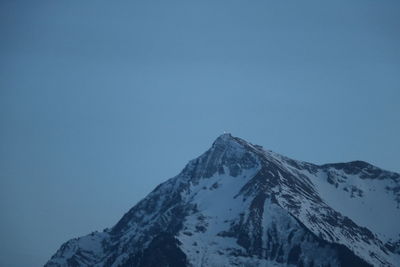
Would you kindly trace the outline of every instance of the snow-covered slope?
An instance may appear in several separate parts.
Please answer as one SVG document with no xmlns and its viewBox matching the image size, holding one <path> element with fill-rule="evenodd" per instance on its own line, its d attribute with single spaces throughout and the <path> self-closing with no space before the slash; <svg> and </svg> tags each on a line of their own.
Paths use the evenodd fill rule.
<svg viewBox="0 0 400 267">
<path fill-rule="evenodd" d="M 293 160 L 225 133 L 217 139 L 209 150 L 199 157 L 189 162 L 180 174 L 160 185 L 134 207 L 111 229 L 68 241 L 53 256 L 45 266 L 283 266 L 400 266 L 400 175 L 383 170 L 361 161 L 318 166 L 310 163 Z"/>
</svg>

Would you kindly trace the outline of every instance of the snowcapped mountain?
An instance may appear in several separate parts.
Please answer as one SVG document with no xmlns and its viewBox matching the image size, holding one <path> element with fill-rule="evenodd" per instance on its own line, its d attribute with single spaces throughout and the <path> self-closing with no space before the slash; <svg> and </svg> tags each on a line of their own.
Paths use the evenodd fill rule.
<svg viewBox="0 0 400 267">
<path fill-rule="evenodd" d="M 400 266 L 400 174 L 386 171 L 361 161 L 334 164 L 318 165 L 290 159 L 226 133 L 217 138 L 210 149 L 196 159 L 190 161 L 180 174 L 161 184 L 123 216 L 113 228 L 71 240 L 63 244 L 45 266 L 258 266 Z"/>
</svg>

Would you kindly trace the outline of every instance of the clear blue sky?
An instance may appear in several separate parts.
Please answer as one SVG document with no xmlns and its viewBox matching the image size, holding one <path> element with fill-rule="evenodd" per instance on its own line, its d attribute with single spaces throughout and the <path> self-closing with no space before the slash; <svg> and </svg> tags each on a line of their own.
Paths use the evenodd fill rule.
<svg viewBox="0 0 400 267">
<path fill-rule="evenodd" d="M 113 225 L 125 212 L 159 183 L 177 174 L 189 160 L 204 152 L 216 137 L 225 131 L 293 158 L 319 163 L 364 160 L 389 170 L 400 172 L 400 16 L 400 1 L 236 1 L 34 1 L 0 0 L 0 210 L 0 266 L 40 266 L 68 239 Z"/>
</svg>

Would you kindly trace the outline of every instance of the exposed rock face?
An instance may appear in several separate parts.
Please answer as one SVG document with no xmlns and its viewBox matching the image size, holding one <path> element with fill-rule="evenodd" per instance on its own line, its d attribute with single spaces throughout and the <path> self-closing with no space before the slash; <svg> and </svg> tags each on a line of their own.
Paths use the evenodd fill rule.
<svg viewBox="0 0 400 267">
<path fill-rule="evenodd" d="M 210 149 L 198 158 L 189 162 L 180 174 L 160 185 L 122 217 L 112 229 L 67 241 L 44 266 L 282 266 L 400 266 L 400 208 L 400 175 L 380 169 L 367 163 L 359 161 L 318 166 L 310 163 L 293 160 L 225 133 L 215 141 Z"/>
</svg>

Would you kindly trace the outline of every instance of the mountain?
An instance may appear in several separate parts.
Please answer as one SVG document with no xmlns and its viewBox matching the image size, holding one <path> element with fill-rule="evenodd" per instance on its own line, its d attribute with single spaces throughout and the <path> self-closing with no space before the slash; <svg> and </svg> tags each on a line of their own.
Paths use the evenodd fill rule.
<svg viewBox="0 0 400 267">
<path fill-rule="evenodd" d="M 365 162 L 359 161 L 344 163 L 318 165 L 290 159 L 226 133 L 216 139 L 211 148 L 199 157 L 189 162 L 180 174 L 159 185 L 146 197 L 125 214 L 115 226 L 102 232 L 95 232 L 83 237 L 72 239 L 62 245 L 45 266 L 194 266 L 400 266 L 400 174 L 383 170 Z"/>
</svg>

